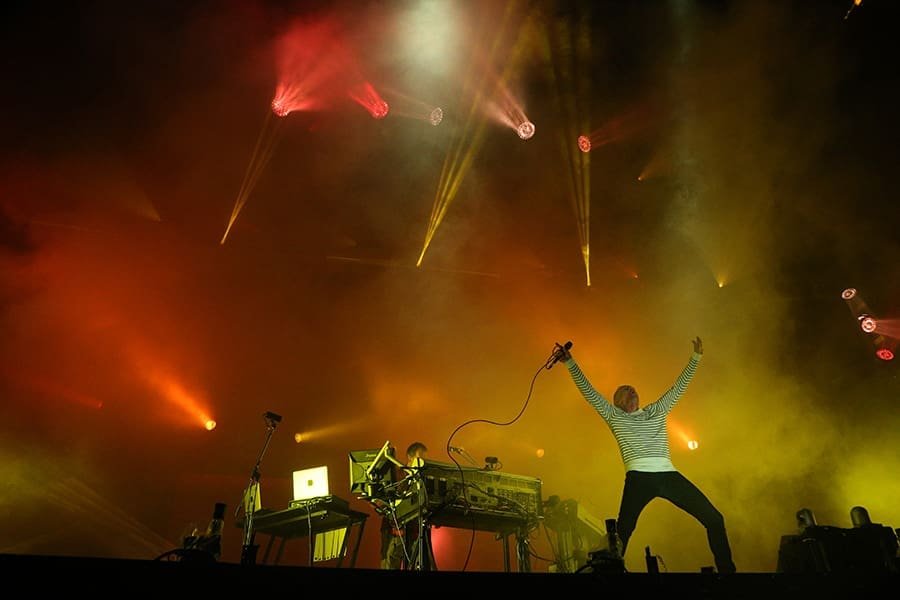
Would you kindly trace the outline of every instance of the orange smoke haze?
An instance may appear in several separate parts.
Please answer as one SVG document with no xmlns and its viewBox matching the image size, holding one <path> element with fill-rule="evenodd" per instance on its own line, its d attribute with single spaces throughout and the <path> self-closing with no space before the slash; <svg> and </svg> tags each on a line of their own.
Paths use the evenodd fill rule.
<svg viewBox="0 0 900 600">
<path fill-rule="evenodd" d="M 541 478 L 544 498 L 574 499 L 600 520 L 617 516 L 624 474 L 618 448 L 606 424 L 580 395 L 562 365 L 541 369 L 556 344 L 567 342 L 594 387 L 609 398 L 619 384 L 634 384 L 644 405 L 667 390 L 690 357 L 692 338 L 701 336 L 706 352 L 692 384 L 671 415 L 671 460 L 724 514 L 739 571 L 773 571 L 780 537 L 795 531 L 795 510 L 812 507 L 820 524 L 847 526 L 850 506 L 866 505 L 874 521 L 900 527 L 897 482 L 883 475 L 900 470 L 897 361 L 881 362 L 839 293 L 852 284 L 882 316 L 900 313 L 894 169 L 897 92 L 882 85 L 897 50 L 883 44 L 892 19 L 873 19 L 879 3 L 867 3 L 847 21 L 823 8 L 737 0 L 725 11 L 703 3 L 586 3 L 514 3 L 491 0 L 481 3 L 297 3 L 170 4 L 156 15 L 127 3 L 60 6 L 58 21 L 23 5 L 7 27 L 8 88 L 0 115 L 7 144 L 0 157 L 0 474 L 0 509 L 16 516 L 0 525 L 8 552 L 145 558 L 181 544 L 184 531 L 205 525 L 216 502 L 228 503 L 222 560 L 238 561 L 242 542 L 233 516 L 267 436 L 267 410 L 283 416 L 260 460 L 262 506 L 281 510 L 292 500 L 292 471 L 326 464 L 333 493 L 370 515 L 357 566 L 378 567 L 380 516 L 349 492 L 348 452 L 421 441 L 442 462 L 450 433 L 469 419 L 509 422 L 528 404 L 520 419 L 506 426 L 472 422 L 452 438 L 478 462 L 497 456 L 505 473 Z M 642 512 L 625 564 L 632 572 L 645 569 L 640 549 L 650 544 L 672 571 L 694 572 L 712 562 L 703 526 L 660 499 Z M 347 94 L 364 82 L 442 107 L 439 128 L 415 119 L 370 118 Z M 528 144 L 489 122 L 482 109 L 503 90 L 538 128 Z M 441 527 L 434 539 L 440 569 L 466 565 L 472 531 Z M 241 189 L 264 113 L 280 127 L 278 143 L 252 173 L 252 192 Z M 493 534 L 478 532 L 467 568 L 502 569 L 502 551 Z M 572 162 L 581 123 L 593 123 L 610 144 Z M 219 241 L 237 192 L 242 208 L 225 245 Z M 295 111 L 280 120 L 270 110 L 275 89 Z M 536 555 L 553 557 L 546 530 L 531 538 Z M 283 563 L 304 561 L 306 546 L 288 543 Z M 424 233 L 440 223 L 419 269 Z M 560 59 L 552 82 L 546 58 L 570 56 L 578 65 Z M 536 53 L 537 39 L 554 48 Z"/>
</svg>

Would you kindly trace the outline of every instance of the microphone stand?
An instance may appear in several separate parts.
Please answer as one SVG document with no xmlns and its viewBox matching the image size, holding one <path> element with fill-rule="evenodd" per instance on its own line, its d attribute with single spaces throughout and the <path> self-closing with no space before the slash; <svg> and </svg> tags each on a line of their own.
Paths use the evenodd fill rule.
<svg viewBox="0 0 900 600">
<path fill-rule="evenodd" d="M 282 421 L 281 417 L 268 411 L 264 416 L 267 430 L 263 447 L 259 454 L 255 464 L 251 471 L 249 484 L 244 493 L 243 502 L 239 503 L 235 514 L 243 505 L 245 513 L 242 550 L 240 565 L 250 566 L 255 565 L 258 546 L 254 544 L 255 532 L 253 528 L 253 521 L 259 488 L 260 474 L 259 467 L 278 422 Z"/>
<path fill-rule="evenodd" d="M 417 566 L 419 571 L 430 570 L 430 548 L 426 550 L 425 545 L 431 542 L 426 534 L 425 515 L 425 501 L 426 503 L 424 484 L 422 480 L 422 469 L 423 465 L 417 463 L 413 477 L 415 481 L 418 507 L 418 513 L 417 517 L 418 525 L 417 556 Z M 426 565 L 425 561 L 426 551 L 428 552 L 428 557 L 429 563 Z"/>
<path fill-rule="evenodd" d="M 403 468 L 408 474 L 405 481 L 411 482 L 415 487 L 416 506 L 417 538 L 414 545 L 414 557 L 407 557 L 414 561 L 408 568 L 421 571 L 426 570 L 431 570 L 430 559 L 431 555 L 430 548 L 426 549 L 425 544 L 430 544 L 430 540 L 426 534 L 426 497 L 423 479 L 423 472 L 424 464 L 417 463 L 416 466 L 404 466 Z M 404 537 L 407 537 L 408 528 L 404 526 Z M 429 563 L 425 562 L 427 556 Z"/>
</svg>

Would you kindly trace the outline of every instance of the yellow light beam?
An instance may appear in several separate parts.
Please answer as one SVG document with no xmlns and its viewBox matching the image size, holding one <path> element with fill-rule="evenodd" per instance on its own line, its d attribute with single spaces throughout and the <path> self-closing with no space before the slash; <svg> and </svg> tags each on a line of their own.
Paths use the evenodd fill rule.
<svg viewBox="0 0 900 600">
<path fill-rule="evenodd" d="M 571 30 L 567 21 L 559 20 L 545 28 L 541 38 L 544 57 L 547 62 L 549 76 L 554 83 L 554 100 L 558 113 L 563 116 L 564 126 L 559 133 L 560 148 L 568 169 L 567 185 L 569 202 L 575 216 L 576 228 L 585 270 L 586 284 L 591 286 L 590 267 L 590 154 L 580 151 L 576 144 L 577 135 L 589 130 L 589 112 L 579 106 L 579 100 L 587 99 L 589 78 L 587 70 L 589 61 L 583 59 L 590 53 L 590 38 L 586 17 L 578 19 L 576 31 Z"/>
<path fill-rule="evenodd" d="M 454 140 L 443 165 L 422 249 L 415 266 L 420 267 L 435 235 L 459 189 L 483 141 L 486 122 L 482 109 L 489 92 L 494 93 L 497 87 L 508 79 L 512 69 L 517 64 L 523 52 L 523 27 L 518 31 L 519 35 L 505 64 L 504 73 L 498 78 L 493 78 L 489 60 L 485 62 L 486 67 L 479 72 L 481 76 L 461 132 Z M 518 5 L 514 0 L 507 3 L 503 19 L 497 33 L 493 35 L 494 42 L 488 55 L 488 59 L 493 58 L 499 49 L 514 9 Z"/>
<path fill-rule="evenodd" d="M 235 203 L 225 231 L 220 241 L 220 246 L 224 244 L 237 218 L 271 158 L 274 153 L 280 131 L 281 118 L 275 117 L 268 107 L 265 119 L 246 170 L 244 178 L 236 198 Z"/>
</svg>

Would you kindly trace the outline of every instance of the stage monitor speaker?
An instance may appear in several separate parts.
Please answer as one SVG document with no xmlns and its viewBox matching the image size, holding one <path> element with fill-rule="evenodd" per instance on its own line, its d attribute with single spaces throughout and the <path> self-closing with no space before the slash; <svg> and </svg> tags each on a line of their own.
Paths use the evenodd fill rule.
<svg viewBox="0 0 900 600">
<path fill-rule="evenodd" d="M 808 526 L 800 535 L 786 535 L 781 537 L 777 566 L 778 573 L 862 573 L 897 572 L 897 535 L 888 527 L 877 525 L 866 525 L 849 529 L 826 526 Z"/>
</svg>

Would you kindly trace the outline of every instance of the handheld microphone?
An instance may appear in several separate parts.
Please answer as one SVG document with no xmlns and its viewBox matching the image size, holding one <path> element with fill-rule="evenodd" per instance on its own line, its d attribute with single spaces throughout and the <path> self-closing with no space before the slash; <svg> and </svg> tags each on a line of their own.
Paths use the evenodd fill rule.
<svg viewBox="0 0 900 600">
<path fill-rule="evenodd" d="M 545 364 L 545 368 L 549 370 L 557 362 L 562 359 L 566 352 L 571 348 L 573 344 L 571 341 L 567 341 L 562 347 L 559 343 L 554 344 L 554 349 L 550 357 Z"/>
</svg>

